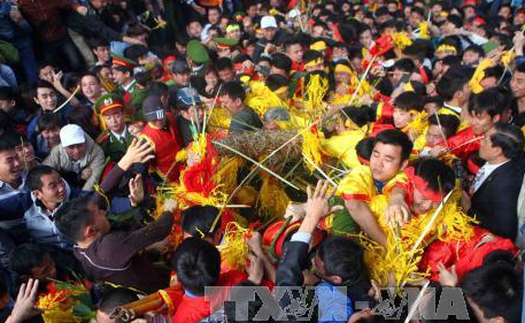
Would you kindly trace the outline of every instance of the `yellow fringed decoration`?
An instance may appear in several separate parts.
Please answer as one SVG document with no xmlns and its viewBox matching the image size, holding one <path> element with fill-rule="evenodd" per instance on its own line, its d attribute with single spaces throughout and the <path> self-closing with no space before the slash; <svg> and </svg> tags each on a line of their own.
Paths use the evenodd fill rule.
<svg viewBox="0 0 525 323">
<path fill-rule="evenodd" d="M 209 133 L 214 133 L 227 134 L 231 121 L 231 117 L 225 109 L 221 107 L 215 107 L 212 112 L 207 121 L 207 128 Z"/>
<path fill-rule="evenodd" d="M 262 82 L 258 81 L 250 82 L 250 90 L 245 99 L 245 104 L 253 109 L 260 117 L 264 117 L 265 113 L 272 108 L 278 108 L 289 109 L 289 105 L 283 101 L 272 91 Z"/>
<path fill-rule="evenodd" d="M 221 253 L 221 261 L 226 264 L 229 268 L 242 271 L 245 271 L 247 257 L 249 250 L 246 240 L 250 237 L 251 233 L 250 230 L 243 227 L 239 224 L 235 222 L 231 222 L 227 224 L 224 234 L 224 244 L 217 247 Z"/>
<path fill-rule="evenodd" d="M 394 43 L 395 43 L 396 47 L 402 50 L 411 45 L 412 45 L 412 41 L 407 35 L 407 34 L 401 32 L 397 32 L 392 35 Z"/>
<path fill-rule="evenodd" d="M 222 191 L 230 195 L 238 185 L 237 180 L 237 175 L 238 171 L 246 162 L 240 157 L 236 156 L 234 157 L 222 157 L 216 177 L 220 179 L 219 183 L 222 187 Z"/>
<path fill-rule="evenodd" d="M 502 52 L 504 53 L 501 58 L 501 63 L 502 61 L 503 66 L 508 67 L 514 60 L 516 56 L 516 54 L 514 50 L 509 50 L 511 51 L 506 51 Z"/>
<path fill-rule="evenodd" d="M 408 123 L 408 125 L 402 130 L 405 131 L 412 130 L 417 132 L 419 137 L 419 135 L 421 135 L 425 134 L 428 128 L 427 112 L 424 111 L 416 113 L 415 119 Z"/>
<path fill-rule="evenodd" d="M 284 190 L 282 183 L 266 173 L 264 173 L 260 190 L 259 197 L 259 211 L 262 216 L 266 218 L 274 218 L 279 217 L 285 214 L 287 208 L 291 201 Z"/>
<path fill-rule="evenodd" d="M 84 322 L 89 319 L 75 315 L 75 306 L 81 305 L 80 301 L 73 297 L 88 293 L 87 292 L 84 286 L 77 286 L 70 289 L 58 289 L 40 296 L 36 304 L 37 308 L 42 311 L 42 317 L 45 323 Z"/>
<path fill-rule="evenodd" d="M 469 86 L 474 94 L 478 94 L 484 90 L 480 83 L 483 79 L 485 76 L 485 70 L 491 66 L 491 60 L 487 58 L 484 58 L 480 63 L 476 69 L 470 81 L 469 82 Z"/>
<path fill-rule="evenodd" d="M 301 135 L 302 135 L 303 139 L 302 148 L 302 152 L 312 161 L 319 167 L 321 167 L 322 163 L 323 150 L 321 144 L 321 139 L 319 133 L 315 127 L 311 127 L 309 131 L 303 131 Z M 312 174 L 315 170 L 315 166 L 308 162 L 305 162 L 305 164 Z"/>
<path fill-rule="evenodd" d="M 328 80 L 320 75 L 316 74 L 317 75 L 311 75 L 309 79 L 308 84 L 306 84 L 306 94 L 307 100 L 304 100 L 305 106 L 307 110 L 312 111 L 317 111 L 321 107 L 323 107 L 323 100 L 328 90 Z"/>
<path fill-rule="evenodd" d="M 418 38 L 425 39 L 427 40 L 431 38 L 428 32 L 428 22 L 426 21 L 424 21 L 419 24 L 419 29 Z"/>
</svg>

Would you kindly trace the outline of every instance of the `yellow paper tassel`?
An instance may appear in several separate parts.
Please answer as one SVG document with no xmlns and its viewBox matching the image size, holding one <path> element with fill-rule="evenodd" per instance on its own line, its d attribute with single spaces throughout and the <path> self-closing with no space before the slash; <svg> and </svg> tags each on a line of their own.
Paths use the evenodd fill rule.
<svg viewBox="0 0 525 323">
<path fill-rule="evenodd" d="M 319 133 L 315 128 L 311 128 L 310 131 L 303 131 L 301 135 L 302 135 L 303 139 L 302 148 L 302 152 L 312 161 L 320 168 L 322 164 L 322 152 L 323 152 L 321 144 L 321 140 L 319 137 Z M 315 170 L 315 166 L 308 162 L 305 162 L 305 164 L 312 174 Z"/>
<path fill-rule="evenodd" d="M 249 248 L 245 241 L 250 237 L 250 230 L 243 227 L 239 224 L 235 222 L 231 222 L 227 224 L 224 235 L 224 244 L 217 247 L 221 253 L 221 259 L 229 268 L 244 271 L 246 265 L 247 255 L 249 251 Z"/>
<path fill-rule="evenodd" d="M 407 35 L 407 34 L 401 32 L 397 32 L 392 35 L 394 43 L 395 43 L 396 47 L 397 47 L 402 50 L 411 45 L 412 45 L 412 41 Z"/>
<path fill-rule="evenodd" d="M 259 195 L 259 211 L 261 215 L 265 218 L 273 218 L 282 216 L 286 212 L 286 208 L 289 206 L 290 200 L 283 188 L 283 186 L 281 182 L 268 174 L 264 173 Z"/>
</svg>

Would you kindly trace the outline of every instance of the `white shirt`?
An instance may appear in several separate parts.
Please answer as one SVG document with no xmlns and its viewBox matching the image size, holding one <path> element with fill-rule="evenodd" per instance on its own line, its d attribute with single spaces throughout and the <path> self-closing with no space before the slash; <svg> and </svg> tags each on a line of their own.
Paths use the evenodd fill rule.
<svg viewBox="0 0 525 323">
<path fill-rule="evenodd" d="M 493 172 L 498 168 L 508 162 L 509 160 L 506 161 L 498 164 L 493 164 L 485 163 L 478 172 L 474 181 L 473 186 L 473 192 L 476 192 L 483 183 L 490 175 Z"/>
<path fill-rule="evenodd" d="M 127 130 L 127 126 L 125 126 L 124 129 L 121 134 L 118 134 L 112 131 L 111 132 L 114 137 L 119 141 L 121 142 L 125 142 L 125 135 Z"/>
</svg>

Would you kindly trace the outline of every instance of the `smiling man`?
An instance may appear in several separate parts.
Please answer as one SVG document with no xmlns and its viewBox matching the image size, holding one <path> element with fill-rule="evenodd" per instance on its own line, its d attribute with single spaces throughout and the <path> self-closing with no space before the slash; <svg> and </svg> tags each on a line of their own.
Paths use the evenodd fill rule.
<svg viewBox="0 0 525 323">
<path fill-rule="evenodd" d="M 353 219 L 358 223 L 362 230 L 378 243 L 386 245 L 386 237 L 372 212 L 369 204 L 374 196 L 381 194 L 389 194 L 399 181 L 406 181 L 406 176 L 401 171 L 406 167 L 411 150 L 413 145 L 408 136 L 399 130 L 385 130 L 377 135 L 369 166 L 361 166 L 353 169 L 351 173 L 340 183 L 339 192 L 345 201 L 345 204 Z"/>
</svg>

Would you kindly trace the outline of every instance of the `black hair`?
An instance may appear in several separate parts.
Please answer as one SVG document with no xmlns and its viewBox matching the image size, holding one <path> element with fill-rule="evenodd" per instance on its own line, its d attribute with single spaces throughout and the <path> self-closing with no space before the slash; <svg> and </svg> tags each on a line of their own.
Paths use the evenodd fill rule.
<svg viewBox="0 0 525 323">
<path fill-rule="evenodd" d="M 169 88 L 165 83 L 161 82 L 151 82 L 148 86 L 148 94 L 160 97 L 163 95 L 168 95 L 169 91 Z"/>
<path fill-rule="evenodd" d="M 425 13 L 424 9 L 416 6 L 414 8 L 414 5 L 411 9 L 411 13 L 416 12 L 414 13 L 418 13 L 422 18 L 425 18 Z"/>
<path fill-rule="evenodd" d="M 286 86 L 287 88 L 289 85 L 289 80 L 285 77 L 281 75 L 277 74 L 271 74 L 266 78 L 265 83 L 268 88 L 273 91 L 275 91 L 282 87 Z"/>
<path fill-rule="evenodd" d="M 357 145 L 356 146 L 356 153 L 357 155 L 365 160 L 370 161 L 370 160 L 373 150 L 375 143 L 375 138 L 371 137 L 367 137 L 359 141 Z"/>
<path fill-rule="evenodd" d="M 304 52 L 303 57 L 303 63 L 306 64 L 320 58 L 322 59 L 323 57 L 322 53 L 318 52 L 320 51 L 312 50 L 308 50 Z"/>
<path fill-rule="evenodd" d="M 434 158 L 421 158 L 416 160 L 414 164 L 415 174 L 423 178 L 428 184 L 428 188 L 435 192 L 440 192 L 438 191 L 443 190 L 443 197 L 449 192 L 454 189 L 455 185 L 455 174 L 453 170 L 442 161 Z"/>
<path fill-rule="evenodd" d="M 424 84 L 418 81 L 409 81 L 408 83 L 412 86 L 413 90 L 414 93 L 420 96 L 422 102 L 420 103 L 424 104 L 424 98 L 426 95 L 426 88 Z"/>
<path fill-rule="evenodd" d="M 454 135 L 457 131 L 460 124 L 459 118 L 454 115 L 442 114 L 437 116 L 434 114 L 428 118 L 429 125 L 441 126 L 444 134 L 447 139 Z"/>
<path fill-rule="evenodd" d="M 525 73 L 525 62 L 523 63 L 522 63 L 516 66 L 516 71 L 521 73 Z"/>
<path fill-rule="evenodd" d="M 291 70 L 292 64 L 292 60 L 286 55 L 282 53 L 277 53 L 272 55 L 271 65 L 274 67 L 285 71 L 286 74 L 289 74 Z"/>
<path fill-rule="evenodd" d="M 515 269 L 507 265 L 497 263 L 479 267 L 467 273 L 464 277 L 460 286 L 468 300 L 476 304 L 483 312 L 484 317 L 487 319 L 501 317 L 507 322 L 521 322 L 521 315 L 523 288 L 522 279 Z"/>
<path fill-rule="evenodd" d="M 423 111 L 424 109 L 422 98 L 417 94 L 414 92 L 409 92 L 411 91 L 407 92 L 404 92 L 397 96 L 394 101 L 394 105 L 395 107 L 405 111 L 415 110 L 419 112 Z"/>
<path fill-rule="evenodd" d="M 350 118 L 353 123 L 360 127 L 364 126 L 375 120 L 376 116 L 374 109 L 369 106 L 363 106 L 358 108 L 358 107 L 349 106 L 342 109 L 341 115 L 346 118 Z"/>
<path fill-rule="evenodd" d="M 217 71 L 220 71 L 228 69 L 233 70 L 234 68 L 233 64 L 230 58 L 226 57 L 221 57 L 216 61 L 215 66 Z"/>
<path fill-rule="evenodd" d="M 86 196 L 79 197 L 66 202 L 62 205 L 55 214 L 55 224 L 62 235 L 67 239 L 75 242 L 82 241 L 84 238 L 82 230 L 93 222 L 93 217 L 90 210 L 89 211 L 88 206 L 93 200 L 91 195 L 84 195 Z"/>
<path fill-rule="evenodd" d="M 302 46 L 302 44 L 299 38 L 297 37 L 288 37 L 283 43 L 285 51 L 287 51 L 290 47 L 294 45 L 298 45 Z"/>
<path fill-rule="evenodd" d="M 228 82 L 223 85 L 221 91 L 221 95 L 225 95 L 229 96 L 232 100 L 239 99 L 243 100 L 244 101 L 246 94 L 246 93 L 241 83 L 237 81 L 231 81 L 233 82 Z"/>
<path fill-rule="evenodd" d="M 63 122 L 58 114 L 54 114 L 48 113 L 49 114 L 44 114 L 39 118 L 37 128 L 39 133 L 43 131 L 44 130 L 48 130 L 56 127 L 60 128 L 63 126 Z"/>
<path fill-rule="evenodd" d="M 103 292 L 102 296 L 97 306 L 98 310 L 108 315 L 110 315 L 115 309 L 124 305 L 138 300 L 137 293 L 129 289 L 125 288 L 112 288 Z M 117 321 L 120 323 L 121 321 Z"/>
<path fill-rule="evenodd" d="M 523 133 L 519 127 L 515 125 L 502 122 L 497 122 L 494 126 L 496 132 L 490 136 L 491 141 L 493 147 L 500 147 L 504 156 L 510 159 L 516 158 L 522 155 L 525 144 L 525 138 Z"/>
<path fill-rule="evenodd" d="M 397 146 L 402 149 L 401 153 L 401 157 L 402 161 L 407 160 L 409 157 L 413 147 L 413 144 L 408 135 L 399 130 L 395 129 L 388 129 L 390 130 L 385 130 L 379 133 L 375 138 L 374 147 L 378 143 L 387 144 Z"/>
<path fill-rule="evenodd" d="M 327 238 L 320 244 L 317 254 L 324 264 L 324 269 L 327 275 L 331 276 L 333 275 L 340 276 L 343 282 L 343 285 L 350 286 L 356 285 L 364 280 L 368 280 L 368 272 L 364 260 L 364 253 L 362 248 L 358 243 L 347 237 L 334 235 Z"/>
<path fill-rule="evenodd" d="M 219 214 L 219 209 L 213 206 L 207 205 L 204 206 L 200 205 L 196 205 L 188 208 L 182 212 L 182 217 L 181 226 L 184 232 L 189 234 L 194 237 L 202 238 L 201 233 L 208 237 L 212 237 L 219 230 L 221 226 L 220 219 L 215 225 L 213 232 L 210 231 L 216 220 Z"/>
<path fill-rule="evenodd" d="M 19 143 L 17 145 L 16 140 L 7 140 L 12 136 L 11 132 L 4 132 L 0 137 L 0 152 L 14 150 Z"/>
<path fill-rule="evenodd" d="M 37 94 L 37 89 L 40 88 L 49 88 L 54 90 L 55 92 L 55 89 L 53 85 L 47 81 L 43 80 L 39 80 L 37 84 L 34 89 L 35 90 L 34 95 L 36 98 Z"/>
<path fill-rule="evenodd" d="M 58 171 L 51 167 L 47 165 L 37 165 L 28 172 L 27 179 L 28 187 L 29 187 L 31 191 L 38 190 L 42 188 L 43 184 L 41 179 L 43 175 L 50 175 L 54 173 L 58 173 Z"/>
<path fill-rule="evenodd" d="M 379 7 L 375 12 L 375 17 L 379 17 L 385 15 L 391 15 L 391 14 L 386 7 Z"/>
<path fill-rule="evenodd" d="M 496 66 L 492 66 L 484 70 L 484 74 L 483 79 L 490 78 L 488 77 L 493 77 L 497 80 L 500 80 L 502 77 L 504 73 L 504 70 L 501 65 L 494 65 Z"/>
<path fill-rule="evenodd" d="M 455 27 L 458 28 L 462 27 L 463 23 L 463 20 L 461 16 L 456 14 L 452 14 L 447 17 L 447 21 L 453 24 L 454 24 Z"/>
<path fill-rule="evenodd" d="M 468 109 L 469 113 L 476 115 L 486 112 L 492 118 L 503 113 L 503 111 L 509 107 L 511 103 L 510 97 L 501 92 L 498 88 L 491 88 L 471 96 L 469 103 Z"/>
<path fill-rule="evenodd" d="M 108 47 L 110 46 L 110 42 L 104 39 L 100 38 L 94 38 L 89 41 L 88 40 L 88 44 L 91 49 L 95 49 L 98 47 Z"/>
<path fill-rule="evenodd" d="M 126 35 L 131 37 L 138 36 L 139 36 L 148 32 L 147 31 L 141 24 L 137 23 L 130 23 L 126 31 Z"/>
<path fill-rule="evenodd" d="M 149 51 L 147 47 L 143 45 L 137 44 L 133 44 L 126 48 L 123 53 L 124 57 L 129 59 L 135 62 L 138 62 L 139 58 L 140 58 L 147 55 Z"/>
<path fill-rule="evenodd" d="M 32 275 L 32 269 L 36 267 L 41 266 L 44 260 L 45 255 L 48 254 L 41 245 L 33 243 L 26 243 L 16 247 L 11 251 L 9 259 L 10 269 L 14 272 L 21 276 L 24 275 Z"/>
<path fill-rule="evenodd" d="M 195 295 L 200 296 L 204 295 L 206 286 L 215 286 L 220 274 L 221 259 L 220 254 L 216 247 L 209 243 L 197 237 L 191 237 L 184 240 L 177 248 L 171 262 L 171 269 L 175 271 L 178 279 L 185 290 Z"/>
<path fill-rule="evenodd" d="M 464 86 L 468 83 L 469 79 L 468 79 L 462 74 L 456 71 L 450 70 L 443 75 L 438 83 L 437 82 L 436 89 L 437 93 L 446 101 L 452 100 L 456 92 L 462 91 Z"/>
<path fill-rule="evenodd" d="M 454 69 L 461 66 L 461 60 L 458 56 L 454 55 L 446 55 L 442 60 L 442 64 L 445 65 L 449 66 L 452 69 Z"/>
<path fill-rule="evenodd" d="M 463 53 L 468 52 L 466 51 L 471 51 L 476 53 L 481 57 L 485 57 L 485 53 L 483 49 L 480 45 L 472 44 L 465 49 Z"/>
<path fill-rule="evenodd" d="M 6 86 L 0 86 L 0 100 L 5 101 L 7 101 L 16 100 L 16 96 L 14 91 L 13 88 Z"/>
<path fill-rule="evenodd" d="M 407 58 L 403 58 L 396 61 L 394 65 L 392 66 L 392 70 L 396 70 L 396 69 L 400 70 L 404 72 L 411 73 L 415 70 L 415 64 L 412 59 Z"/>
<path fill-rule="evenodd" d="M 499 263 L 508 265 L 512 267 L 516 267 L 516 260 L 515 255 L 511 252 L 507 250 L 494 250 L 487 254 L 483 259 L 483 264 L 481 265 L 485 266 L 490 264 Z"/>
</svg>

